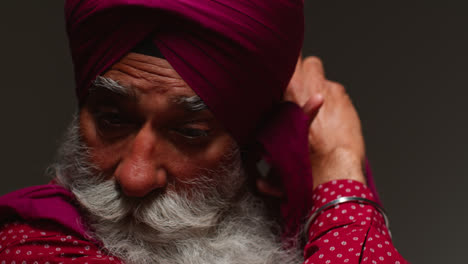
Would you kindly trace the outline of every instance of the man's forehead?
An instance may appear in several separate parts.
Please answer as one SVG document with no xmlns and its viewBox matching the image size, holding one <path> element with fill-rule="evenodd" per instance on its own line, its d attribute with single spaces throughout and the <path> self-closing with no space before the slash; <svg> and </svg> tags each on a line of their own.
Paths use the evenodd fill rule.
<svg viewBox="0 0 468 264">
<path fill-rule="evenodd" d="M 195 93 L 174 69 L 167 60 L 150 56 L 134 53 L 129 53 L 118 62 L 111 67 L 103 76 L 109 78 L 130 89 L 133 89 L 136 94 L 143 93 L 164 93 L 171 92 L 182 93 L 188 95 L 195 95 Z"/>
</svg>

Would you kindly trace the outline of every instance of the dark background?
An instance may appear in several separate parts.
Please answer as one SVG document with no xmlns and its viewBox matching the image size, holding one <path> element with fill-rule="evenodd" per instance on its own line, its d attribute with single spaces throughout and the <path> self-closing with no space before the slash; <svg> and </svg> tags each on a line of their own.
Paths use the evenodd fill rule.
<svg viewBox="0 0 468 264">
<path fill-rule="evenodd" d="M 361 116 L 369 156 L 380 193 L 390 218 L 395 246 L 411 263 L 466 263 L 468 208 L 465 201 L 465 190 L 468 185 L 468 132 L 466 100 L 468 96 L 466 66 L 468 56 L 467 7 L 464 1 L 405 1 L 307 1 L 306 6 L 306 37 L 304 55 L 317 55 L 323 59 L 328 78 L 343 83 L 347 88 Z M 28 0 L 24 1 L 4 1 L 0 11 L 1 52 L 0 77 L 1 167 L 0 194 L 30 185 L 47 183 L 48 179 L 43 176 L 43 172 L 52 159 L 60 138 L 76 108 L 73 87 L 72 67 L 65 37 L 62 6 L 64 1 L 55 0 L 39 1 Z"/>
</svg>

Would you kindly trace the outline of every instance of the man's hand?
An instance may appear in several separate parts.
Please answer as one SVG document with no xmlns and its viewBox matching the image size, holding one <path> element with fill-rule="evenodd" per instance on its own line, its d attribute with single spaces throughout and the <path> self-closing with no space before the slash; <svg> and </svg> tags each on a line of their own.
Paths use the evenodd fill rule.
<svg viewBox="0 0 468 264">
<path fill-rule="evenodd" d="M 285 93 L 285 100 L 293 102 L 301 106 L 312 121 L 309 131 L 309 144 L 313 178 L 313 188 L 328 181 L 342 179 L 350 179 L 366 183 L 363 171 L 363 167 L 365 159 L 365 149 L 359 117 L 344 87 L 340 84 L 326 79 L 321 60 L 316 57 L 309 57 L 305 59 L 300 58 L 296 66 L 295 72 Z M 268 195 L 280 197 L 283 193 L 279 188 L 260 178 L 256 183 L 260 192 Z"/>
<path fill-rule="evenodd" d="M 309 57 L 304 60 L 300 57 L 294 74 L 285 94 L 285 100 L 294 102 L 301 106 L 308 115 L 313 118 L 309 132 L 310 157 L 312 166 L 314 188 L 321 184 L 332 180 L 345 179 L 350 179 L 365 183 L 365 178 L 363 172 L 363 165 L 365 158 L 365 149 L 359 117 L 349 97 L 341 84 L 326 80 L 322 63 L 317 57 Z"/>
</svg>

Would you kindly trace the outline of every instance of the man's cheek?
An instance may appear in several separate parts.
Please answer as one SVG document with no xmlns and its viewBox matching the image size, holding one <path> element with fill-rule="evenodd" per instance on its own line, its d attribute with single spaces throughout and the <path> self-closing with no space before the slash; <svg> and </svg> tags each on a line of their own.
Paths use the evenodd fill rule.
<svg viewBox="0 0 468 264">
<path fill-rule="evenodd" d="M 229 162 L 233 159 L 237 158 L 236 153 L 237 146 L 234 140 L 226 133 L 224 133 L 211 142 L 210 144 L 206 145 L 202 152 L 199 153 L 195 158 L 198 164 L 211 169 L 215 169 L 224 163 Z"/>
<path fill-rule="evenodd" d="M 125 144 L 118 144 L 108 145 L 100 144 L 94 145 L 88 144 L 85 140 L 85 143 L 89 149 L 89 162 L 93 165 L 103 173 L 107 175 L 112 175 L 114 171 L 122 160 L 124 156 L 125 150 Z"/>
</svg>

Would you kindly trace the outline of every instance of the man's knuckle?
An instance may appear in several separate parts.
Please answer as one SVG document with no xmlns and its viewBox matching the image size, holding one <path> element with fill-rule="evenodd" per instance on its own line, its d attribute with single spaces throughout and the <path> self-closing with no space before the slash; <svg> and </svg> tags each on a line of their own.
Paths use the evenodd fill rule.
<svg viewBox="0 0 468 264">
<path fill-rule="evenodd" d="M 310 56 L 306 57 L 304 62 L 307 63 L 315 64 L 315 65 L 319 64 L 317 65 L 322 65 L 322 61 L 319 57 L 315 56 Z"/>
<path fill-rule="evenodd" d="M 333 81 L 327 80 L 326 83 L 327 81 L 327 85 L 330 89 L 337 90 L 343 90 L 345 89 L 343 85 L 341 83 Z"/>
<path fill-rule="evenodd" d="M 341 84 L 337 82 L 331 81 L 327 81 L 329 82 L 329 86 L 330 88 L 339 92 L 346 92 L 346 89 L 345 89 L 344 85 Z"/>
<path fill-rule="evenodd" d="M 315 56 L 308 56 L 304 61 L 304 65 L 305 63 L 306 67 L 313 67 L 322 71 L 323 71 L 323 63 L 321 59 Z"/>
</svg>

